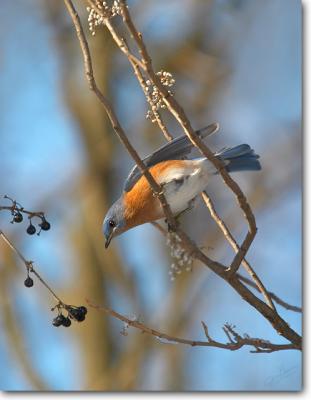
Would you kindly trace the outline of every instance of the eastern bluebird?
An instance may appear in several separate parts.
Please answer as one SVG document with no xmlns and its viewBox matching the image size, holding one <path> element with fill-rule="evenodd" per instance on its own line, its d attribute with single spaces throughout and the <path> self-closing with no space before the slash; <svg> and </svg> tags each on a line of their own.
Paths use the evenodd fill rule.
<svg viewBox="0 0 311 400">
<path fill-rule="evenodd" d="M 213 164 L 205 158 L 186 159 L 187 155 L 192 151 L 193 145 L 185 134 L 169 142 L 143 160 L 150 173 L 161 187 L 174 215 L 178 215 L 189 207 L 198 194 L 203 191 L 212 177 L 218 173 Z M 103 222 L 103 231 L 106 239 L 105 248 L 109 246 L 111 239 L 136 226 L 164 218 L 164 214 L 160 202 L 155 196 L 145 176 L 141 174 L 139 169 L 136 165 L 131 171 L 125 183 L 122 195 L 110 208 Z M 232 148 L 228 148 L 215 153 L 214 155 L 225 164 L 225 168 L 228 172 L 261 170 L 261 166 L 258 160 L 259 156 L 245 143 Z M 218 131 L 219 124 L 212 124 L 196 132 L 201 139 Z"/>
</svg>

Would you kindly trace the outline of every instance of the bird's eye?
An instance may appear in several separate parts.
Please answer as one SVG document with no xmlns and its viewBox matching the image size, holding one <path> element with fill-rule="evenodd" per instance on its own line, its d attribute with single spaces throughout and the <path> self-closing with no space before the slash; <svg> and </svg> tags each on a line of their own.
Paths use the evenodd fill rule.
<svg viewBox="0 0 311 400">
<path fill-rule="evenodd" d="M 115 222 L 113 220 L 109 220 L 109 224 L 111 228 L 112 226 L 112 228 L 116 226 Z"/>
</svg>

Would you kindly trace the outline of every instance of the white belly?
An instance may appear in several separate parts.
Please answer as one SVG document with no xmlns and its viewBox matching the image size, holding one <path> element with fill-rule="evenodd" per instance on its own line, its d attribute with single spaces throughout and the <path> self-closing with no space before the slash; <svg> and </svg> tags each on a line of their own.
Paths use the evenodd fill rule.
<svg viewBox="0 0 311 400">
<path fill-rule="evenodd" d="M 174 169 L 165 177 L 165 181 L 162 181 L 165 196 L 174 214 L 178 214 L 187 208 L 192 200 L 205 189 L 211 176 L 215 174 L 215 169 L 209 161 L 205 159 L 200 159 L 196 160 L 187 160 L 187 164 L 185 168 L 178 168 Z"/>
</svg>

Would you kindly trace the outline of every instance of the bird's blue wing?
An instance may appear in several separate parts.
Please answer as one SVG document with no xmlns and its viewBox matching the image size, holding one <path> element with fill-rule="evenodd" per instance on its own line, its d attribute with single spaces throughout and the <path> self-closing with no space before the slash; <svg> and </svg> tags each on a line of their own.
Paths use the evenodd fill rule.
<svg viewBox="0 0 311 400">
<path fill-rule="evenodd" d="M 150 167 L 160 162 L 170 160 L 176 160 L 185 158 L 192 151 L 193 145 L 187 136 L 183 134 L 183 136 L 178 137 L 167 143 L 150 155 L 143 159 L 144 164 L 145 163 L 146 167 Z M 129 174 L 125 182 L 124 187 L 124 191 L 129 192 L 142 175 L 138 167 L 135 165 Z M 205 138 L 205 137 L 217 132 L 219 129 L 219 123 L 215 123 L 210 125 L 195 132 L 201 139 Z"/>
</svg>

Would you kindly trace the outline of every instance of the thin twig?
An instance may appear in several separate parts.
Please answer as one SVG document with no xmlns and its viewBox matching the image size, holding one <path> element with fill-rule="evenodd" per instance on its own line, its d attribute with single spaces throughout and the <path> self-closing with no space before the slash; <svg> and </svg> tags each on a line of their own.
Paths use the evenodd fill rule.
<svg viewBox="0 0 311 400">
<path fill-rule="evenodd" d="M 239 252 L 239 247 L 233 236 L 225 223 L 218 214 L 213 203 L 211 199 L 205 191 L 202 192 L 202 197 L 205 203 L 209 210 L 212 217 L 223 233 L 225 237 L 235 252 Z M 242 264 L 253 279 L 259 290 L 263 295 L 266 300 L 267 304 L 275 311 L 276 311 L 275 307 L 271 299 L 271 297 L 268 293 L 265 287 L 251 266 L 246 259 L 242 259 Z"/>
<path fill-rule="evenodd" d="M 258 276 L 254 270 L 245 258 L 242 263 L 246 270 L 252 278 L 254 282 L 247 278 L 239 274 L 237 274 L 240 280 L 251 286 L 263 294 L 268 304 L 276 311 L 275 307 L 272 301 L 273 300 L 284 308 L 291 311 L 298 312 L 303 312 L 301 307 L 291 305 L 286 302 L 273 293 L 267 290 Z M 232 235 L 224 221 L 221 218 L 217 212 L 213 203 L 211 199 L 205 191 L 202 193 L 202 197 L 209 210 L 212 217 L 220 228 L 230 244 L 235 251 L 238 251 L 238 245 Z"/>
<path fill-rule="evenodd" d="M 96 3 L 91 0 L 87 0 L 88 4 L 100 15 L 102 16 L 105 25 L 109 31 L 112 37 L 118 46 L 121 51 L 125 54 L 132 66 L 135 74 L 141 86 L 147 100 L 152 109 L 157 122 L 165 137 L 169 141 L 173 139 L 173 136 L 169 132 L 161 117 L 160 113 L 154 109 L 154 105 L 150 96 L 146 91 L 146 83 L 141 70 L 145 70 L 145 66 L 142 61 L 132 54 L 125 39 L 119 35 L 111 22 L 109 18 L 105 17 L 105 15 L 101 9 L 97 7 Z"/>
<path fill-rule="evenodd" d="M 37 217 L 41 219 L 45 219 L 45 215 L 43 211 L 31 211 L 27 210 L 18 202 L 7 195 L 2 195 L 4 196 L 0 196 L 0 198 L 6 199 L 10 201 L 11 205 L 6 206 L 2 205 L 0 205 L 0 211 L 4 210 L 11 211 L 12 216 L 16 213 L 22 213 L 28 215 L 29 220 L 30 219 L 34 217 Z"/>
<path fill-rule="evenodd" d="M 234 343 L 234 342 L 228 331 L 225 326 L 222 328 L 228 339 L 230 343 Z"/>
<path fill-rule="evenodd" d="M 271 291 L 269 291 L 267 292 L 271 299 L 272 299 L 278 304 L 284 308 L 290 311 L 301 313 L 302 313 L 302 308 L 297 306 L 291 305 L 283 300 Z M 237 275 L 240 281 L 242 281 L 247 284 L 247 285 L 252 287 L 258 291 L 259 291 L 258 287 L 253 281 L 246 277 L 238 273 Z"/>
<path fill-rule="evenodd" d="M 40 212 L 32 212 L 23 208 L 17 209 L 19 208 L 14 208 L 21 212 L 28 215 L 29 217 L 30 218 L 37 217 L 41 218 L 44 217 L 44 212 L 38 211 Z M 11 211 L 15 209 L 11 207 L 13 206 L 0 206 L 0 211 L 2 210 L 6 210 Z"/>
<path fill-rule="evenodd" d="M 41 276 L 35 269 L 33 265 L 33 261 L 30 261 L 26 259 L 23 255 L 17 248 L 4 233 L 1 229 L 0 232 L 0 236 L 4 241 L 23 262 L 25 265 L 27 272 L 29 272 L 33 273 L 48 290 L 52 295 L 58 302 L 61 305 L 66 305 L 51 288 Z"/>
<path fill-rule="evenodd" d="M 293 344 L 274 344 L 262 339 L 256 338 L 251 338 L 248 336 L 243 337 L 236 333 L 230 325 L 225 325 L 224 329 L 228 331 L 226 334 L 229 339 L 229 343 L 223 343 L 212 339 L 208 332 L 207 326 L 202 320 L 202 324 L 207 341 L 194 340 L 182 338 L 170 335 L 149 327 L 144 324 L 136 318 L 129 318 L 107 307 L 102 307 L 94 304 L 88 300 L 86 300 L 89 306 L 101 311 L 125 323 L 126 328 L 129 327 L 133 327 L 158 339 L 174 344 L 179 344 L 188 345 L 192 347 L 214 347 L 228 350 L 235 351 L 245 346 L 250 346 L 255 348 L 255 350 L 251 352 L 262 353 L 273 352 L 283 350 L 291 350 L 289 349 L 297 350 L 297 347 Z M 234 340 L 230 338 L 228 332 L 234 335 Z"/>
</svg>

